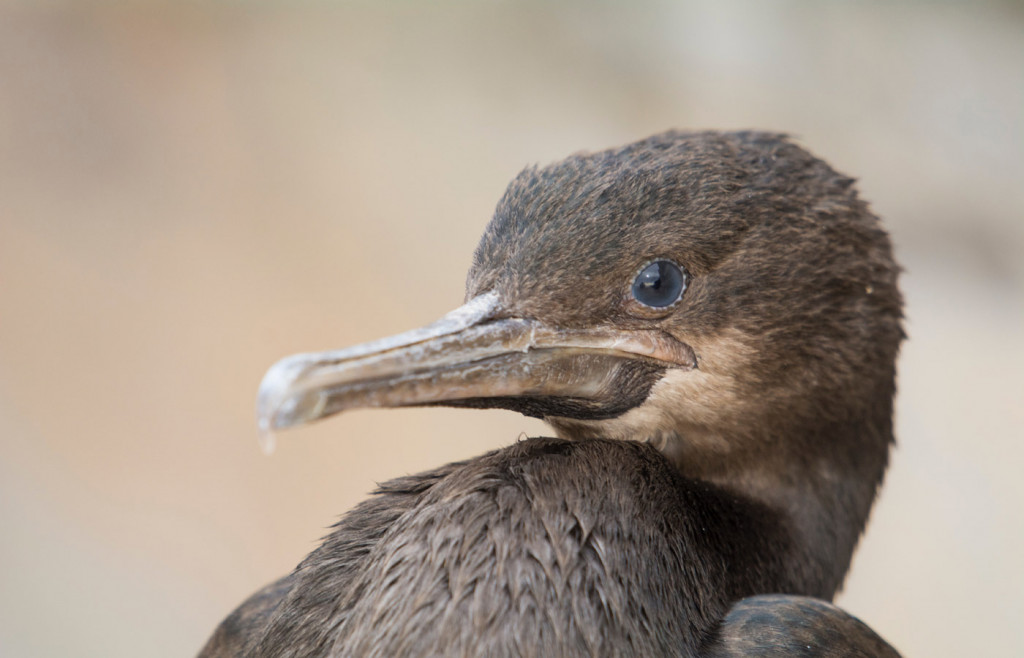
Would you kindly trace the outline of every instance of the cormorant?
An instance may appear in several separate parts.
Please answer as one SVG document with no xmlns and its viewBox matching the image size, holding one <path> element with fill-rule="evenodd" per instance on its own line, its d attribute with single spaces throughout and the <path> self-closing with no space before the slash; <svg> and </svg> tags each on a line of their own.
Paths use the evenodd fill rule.
<svg viewBox="0 0 1024 658">
<path fill-rule="evenodd" d="M 201 656 L 897 656 L 896 652 L 862 623 L 829 603 L 842 583 L 888 461 L 902 305 L 889 238 L 847 178 L 778 133 L 667 132 L 617 149 L 575 155 L 550 166 L 525 168 L 509 185 L 473 257 L 464 305 L 428 327 L 349 349 L 288 357 L 269 370 L 259 391 L 259 420 L 264 431 L 290 427 L 354 407 L 432 405 L 510 409 L 547 420 L 559 438 L 530 438 L 470 460 L 388 482 L 341 519 L 332 532 L 291 574 L 253 595 L 218 627 Z"/>
</svg>

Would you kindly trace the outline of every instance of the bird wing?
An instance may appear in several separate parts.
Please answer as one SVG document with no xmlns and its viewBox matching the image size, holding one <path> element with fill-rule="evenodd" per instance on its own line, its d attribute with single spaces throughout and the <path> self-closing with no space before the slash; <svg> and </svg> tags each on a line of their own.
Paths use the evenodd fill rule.
<svg viewBox="0 0 1024 658">
<path fill-rule="evenodd" d="M 899 658 L 898 652 L 860 620 L 831 603 L 811 597 L 791 595 L 760 595 L 741 599 L 731 607 L 713 636 L 703 645 L 701 655 L 707 658 L 778 658 L 798 656 L 820 658 Z"/>
</svg>

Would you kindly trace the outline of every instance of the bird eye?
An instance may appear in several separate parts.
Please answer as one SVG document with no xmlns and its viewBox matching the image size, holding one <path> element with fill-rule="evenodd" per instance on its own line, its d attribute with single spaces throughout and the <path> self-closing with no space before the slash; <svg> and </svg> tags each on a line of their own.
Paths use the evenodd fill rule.
<svg viewBox="0 0 1024 658">
<path fill-rule="evenodd" d="M 687 285 L 688 275 L 685 270 L 673 262 L 666 260 L 659 260 L 646 265 L 637 276 L 632 285 L 632 295 L 640 303 L 653 308 L 662 308 L 670 306 L 679 300 Z"/>
</svg>

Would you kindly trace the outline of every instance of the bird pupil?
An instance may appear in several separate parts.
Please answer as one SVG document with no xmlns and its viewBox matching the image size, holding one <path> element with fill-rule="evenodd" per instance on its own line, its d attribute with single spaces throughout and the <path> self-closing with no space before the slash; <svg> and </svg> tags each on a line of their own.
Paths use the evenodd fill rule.
<svg viewBox="0 0 1024 658">
<path fill-rule="evenodd" d="M 686 285 L 686 276 L 683 270 L 677 265 L 670 261 L 661 260 L 649 264 L 640 272 L 633 284 L 632 292 L 635 299 L 646 306 L 660 308 L 672 305 L 678 300 Z"/>
</svg>

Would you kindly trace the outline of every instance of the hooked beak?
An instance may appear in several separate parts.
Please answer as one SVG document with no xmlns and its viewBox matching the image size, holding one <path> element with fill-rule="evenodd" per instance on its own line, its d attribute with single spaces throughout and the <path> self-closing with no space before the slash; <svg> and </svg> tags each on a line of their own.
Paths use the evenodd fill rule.
<svg viewBox="0 0 1024 658">
<path fill-rule="evenodd" d="M 508 408 L 536 417 L 557 416 L 594 419 L 614 417 L 643 402 L 655 382 L 667 368 L 695 368 L 694 353 L 689 346 L 658 330 L 618 330 L 613 328 L 559 329 L 531 319 L 498 317 L 498 295 L 492 292 L 476 297 L 432 324 L 401 334 L 338 351 L 292 355 L 276 363 L 266 374 L 259 389 L 257 411 L 260 430 L 269 440 L 273 431 L 307 423 L 351 408 L 438 405 Z"/>
</svg>

